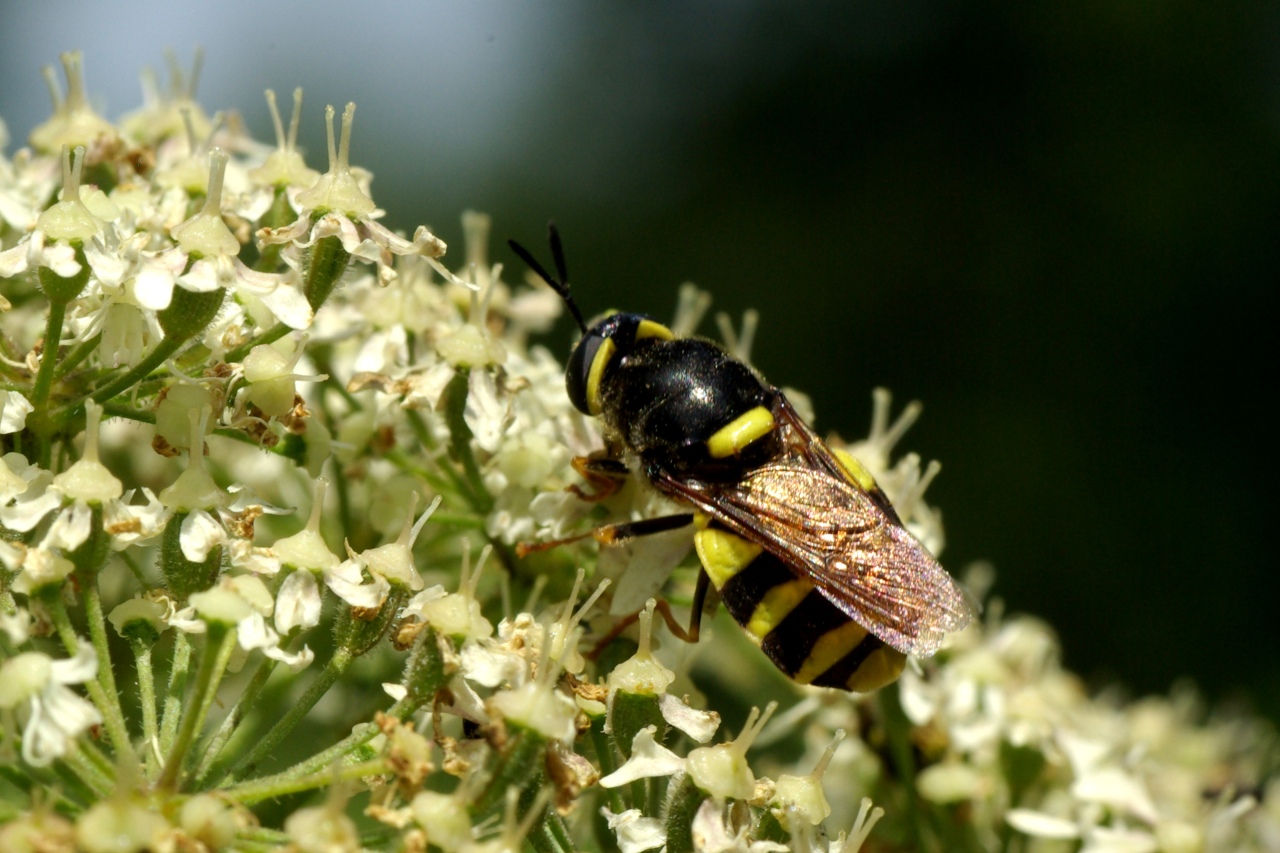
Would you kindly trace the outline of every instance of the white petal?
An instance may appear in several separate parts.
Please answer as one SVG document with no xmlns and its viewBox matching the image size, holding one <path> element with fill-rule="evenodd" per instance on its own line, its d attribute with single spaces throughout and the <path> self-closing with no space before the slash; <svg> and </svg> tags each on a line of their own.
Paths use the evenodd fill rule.
<svg viewBox="0 0 1280 853">
<path fill-rule="evenodd" d="M 662 822 L 656 818 L 643 817 L 639 809 L 630 809 L 615 815 L 605 806 L 601 811 L 607 820 L 609 829 L 615 832 L 621 853 L 635 853 L 660 847 L 667 842 Z"/>
<path fill-rule="evenodd" d="M 43 546 L 62 548 L 64 553 L 73 551 L 85 542 L 92 531 L 92 512 L 87 504 L 78 501 L 63 510 L 54 520 L 44 538 Z"/>
<path fill-rule="evenodd" d="M 315 577 L 310 571 L 298 570 L 289 574 L 282 583 L 276 598 L 276 608 L 274 616 L 275 627 L 282 634 L 287 635 L 296 628 L 307 630 L 319 623 L 321 613 L 322 599 Z"/>
<path fill-rule="evenodd" d="M 11 506 L 0 508 L 0 523 L 9 528 L 21 532 L 27 532 L 34 528 L 48 513 L 61 506 L 61 495 L 52 490 L 46 490 L 43 494 L 36 498 L 18 502 Z"/>
<path fill-rule="evenodd" d="M 684 769 L 684 760 L 654 740 L 656 726 L 648 726 L 636 734 L 633 740 L 631 757 L 615 771 L 599 781 L 600 786 L 608 788 L 617 787 L 642 778 L 669 776 Z"/>
<path fill-rule="evenodd" d="M 194 263 L 189 271 L 177 277 L 177 283 L 189 291 L 198 292 L 211 292 L 217 290 L 221 285 L 218 266 L 215 262 L 203 258 Z"/>
<path fill-rule="evenodd" d="M 213 548 L 227 540 L 226 533 L 222 526 L 206 511 L 198 509 L 191 511 L 183 521 L 180 532 L 180 544 L 184 557 L 193 562 L 203 562 Z"/>
<path fill-rule="evenodd" d="M 278 320 L 293 329 L 307 329 L 313 320 L 313 312 L 305 296 L 291 285 L 281 284 L 268 294 L 261 296 L 261 300 Z"/>
<path fill-rule="evenodd" d="M 78 644 L 76 657 L 52 661 L 51 680 L 56 683 L 65 685 L 85 682 L 95 677 L 98 669 L 98 663 L 95 651 L 89 643 L 82 641 Z"/>
<path fill-rule="evenodd" d="M 22 394 L 16 391 L 0 391 L 0 434 L 9 434 L 17 432 L 25 428 L 25 422 L 27 415 L 33 411 L 33 406 Z"/>
<path fill-rule="evenodd" d="M 1015 829 L 1025 834 L 1043 838 L 1066 839 L 1078 838 L 1080 834 L 1079 828 L 1075 822 L 1032 810 L 1014 808 L 1006 813 L 1006 822 Z"/>
<path fill-rule="evenodd" d="M 384 579 L 376 575 L 370 583 L 353 583 L 336 573 L 328 573 L 325 579 L 328 586 L 333 592 L 353 607 L 368 608 L 380 607 L 390 589 L 390 584 Z"/>
<path fill-rule="evenodd" d="M 708 743 L 720 724 L 720 715 L 713 711 L 704 711 L 692 708 L 674 694 L 663 692 L 659 698 L 659 706 L 662 716 L 668 723 L 699 743 Z"/>
<path fill-rule="evenodd" d="M 305 644 L 300 651 L 292 654 L 277 646 L 264 649 L 264 653 L 267 657 L 285 664 L 293 672 L 298 672 L 310 665 L 313 661 L 315 656 L 313 651 Z"/>
<path fill-rule="evenodd" d="M 69 742 L 92 726 L 102 723 L 102 717 L 93 705 L 64 686 L 51 684 L 42 696 L 32 700 L 31 714 L 23 733 L 22 755 L 25 761 L 34 766 L 45 766 L 66 753 Z"/>
</svg>

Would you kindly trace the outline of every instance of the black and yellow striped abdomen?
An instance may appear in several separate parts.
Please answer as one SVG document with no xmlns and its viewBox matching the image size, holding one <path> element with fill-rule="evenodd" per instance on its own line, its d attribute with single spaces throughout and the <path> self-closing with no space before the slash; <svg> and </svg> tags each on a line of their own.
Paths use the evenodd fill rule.
<svg viewBox="0 0 1280 853">
<path fill-rule="evenodd" d="M 715 525 L 703 528 L 695 535 L 695 545 L 704 568 L 729 612 L 781 671 L 799 683 L 864 692 L 875 690 L 897 679 L 905 664 L 905 655 L 889 647 L 826 599 L 810 582 L 796 575 L 782 560 L 759 546 Z"/>
</svg>

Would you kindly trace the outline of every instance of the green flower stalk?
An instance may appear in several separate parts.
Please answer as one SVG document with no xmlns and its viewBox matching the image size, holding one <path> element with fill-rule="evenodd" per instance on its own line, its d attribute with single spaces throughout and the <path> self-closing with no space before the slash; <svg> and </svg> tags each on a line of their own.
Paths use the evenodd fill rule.
<svg viewBox="0 0 1280 853">
<path fill-rule="evenodd" d="M 570 402 L 563 364 L 539 341 L 566 306 L 555 290 L 508 279 L 489 253 L 490 218 L 464 212 L 465 262 L 445 267 L 445 245 L 423 225 L 400 233 L 382 224 L 368 173 L 353 161 L 354 106 L 327 111 L 328 171 L 313 170 L 295 144 L 304 113 L 299 88 L 287 129 L 268 91 L 276 148 L 253 144 L 194 101 L 195 76 L 174 66 L 166 94 L 151 82 L 142 109 L 114 123 L 91 109 L 79 54 L 65 54 L 66 96 L 50 77 L 54 113 L 12 157 L 0 151 L 0 313 L 7 351 L 0 373 L 0 851 L 435 851 L 855 853 L 859 850 L 1265 851 L 1280 837 L 1280 797 L 1272 729 L 1247 715 L 1207 714 L 1190 690 L 1128 702 L 1089 694 L 1066 668 L 1050 627 L 1003 611 L 988 567 L 969 567 L 963 581 L 986 612 L 892 686 L 865 696 L 784 681 L 736 627 L 704 617 L 701 643 L 689 647 L 653 618 L 694 601 L 699 564 L 688 529 L 628 538 L 629 524 L 671 513 L 669 503 L 619 469 L 596 464 L 616 440 Z M 829 444 L 851 478 L 878 485 L 916 541 L 936 556 L 945 542 L 939 513 L 924 497 L 937 465 L 894 450 L 920 409 L 912 403 L 895 420 L 888 391 L 877 391 L 871 432 L 863 442 Z M 710 297 L 686 287 L 668 330 L 694 335 Z M 720 317 L 728 352 L 747 361 L 758 320 L 750 314 L 737 332 Z M 724 439 L 731 455 L 774 427 L 750 417 Z M 760 626 L 795 602 L 782 593 L 761 600 Z M 856 625 L 813 650 L 833 659 Z M 802 393 L 786 392 L 805 421 L 813 420 Z M 723 713 L 739 737 L 716 742 Z"/>
</svg>

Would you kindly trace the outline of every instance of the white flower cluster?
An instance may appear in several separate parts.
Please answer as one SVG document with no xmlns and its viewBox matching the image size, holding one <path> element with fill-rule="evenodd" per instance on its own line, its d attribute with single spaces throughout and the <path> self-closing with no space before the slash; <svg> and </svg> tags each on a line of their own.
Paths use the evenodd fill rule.
<svg viewBox="0 0 1280 853">
<path fill-rule="evenodd" d="M 234 121 L 206 117 L 181 71 L 165 96 L 149 86 L 144 108 L 112 124 L 89 107 L 78 54 L 65 55 L 66 95 L 52 82 L 54 113 L 11 158 L 0 152 L 0 753 L 0 851 L 485 851 L 664 850 L 670 853 L 998 848 L 1163 851 L 1280 850 L 1280 789 L 1268 781 L 1266 730 L 1251 720 L 1202 722 L 1185 698 L 1128 703 L 1089 696 L 1059 664 L 1055 640 L 1039 623 L 990 613 L 899 686 L 866 698 L 774 680 L 775 702 L 738 689 L 764 656 L 714 637 L 717 679 L 701 679 L 682 646 L 655 642 L 655 595 L 681 596 L 691 533 L 677 530 L 601 551 L 579 536 L 593 525 L 659 515 L 664 500 L 638 478 L 600 502 L 583 498 L 571 460 L 604 447 L 597 424 L 568 403 L 560 361 L 529 338 L 550 328 L 563 304 L 549 288 L 508 284 L 488 257 L 489 217 L 464 213 L 465 263 L 445 266 L 445 245 L 422 226 L 410 238 L 383 227 L 368 174 L 351 162 L 354 107 L 328 112 L 328 172 L 313 172 L 296 147 L 301 91 L 287 129 L 269 92 L 275 148 L 247 139 Z M 891 424 L 888 392 L 877 392 L 871 436 L 845 446 L 877 480 L 911 531 L 936 554 L 944 543 L 940 516 L 922 497 L 938 466 L 891 452 L 919 411 L 912 404 Z M 710 299 L 687 286 L 671 329 L 693 334 Z M 722 335 L 737 358 L 748 359 L 757 318 L 749 313 L 738 333 L 721 317 Z M 734 739 L 714 744 L 722 709 L 754 706 Z M 329 795 L 282 811 L 259 804 L 311 790 Z M 364 789 L 375 830 L 354 820 L 352 794 Z M 527 545 L 577 537 L 573 543 L 521 557 Z M 393 704 L 374 711 L 378 682 Z"/>
</svg>

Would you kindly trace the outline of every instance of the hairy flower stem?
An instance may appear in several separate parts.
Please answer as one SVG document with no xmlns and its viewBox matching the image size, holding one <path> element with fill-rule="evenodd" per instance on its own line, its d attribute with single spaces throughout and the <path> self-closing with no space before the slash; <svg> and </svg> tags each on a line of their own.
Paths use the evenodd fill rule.
<svg viewBox="0 0 1280 853">
<path fill-rule="evenodd" d="M 132 748 L 131 740 L 116 696 L 108 697 L 100 681 L 95 678 L 84 683 L 90 699 L 102 716 L 115 753 L 123 760 L 136 763 L 137 757 Z M 80 637 L 73 626 L 65 603 L 57 592 L 51 596 L 45 597 L 56 630 L 68 654 L 75 656 L 79 650 Z M 97 660 L 99 669 L 111 666 L 109 657 Z"/>
<path fill-rule="evenodd" d="M 222 624 L 211 620 L 201 660 L 197 670 L 195 689 L 183 715 L 173 747 L 168 751 L 165 765 L 157 784 L 161 789 L 176 790 L 184 761 L 197 733 L 202 728 L 235 645 L 235 632 Z"/>
<path fill-rule="evenodd" d="M 684 775 L 669 796 L 663 818 L 667 841 L 666 853 L 693 853 L 692 822 L 706 794 L 697 787 L 688 775 Z"/>
<path fill-rule="evenodd" d="M 328 769 L 310 775 L 287 778 L 281 774 L 234 785 L 222 790 L 222 794 L 245 805 L 251 805 L 267 800 L 295 793 L 329 787 L 339 782 L 387 774 L 391 769 L 386 759 L 379 758 L 370 761 Z"/>
<path fill-rule="evenodd" d="M 114 705 L 118 716 L 123 720 L 123 714 L 115 681 L 98 581 L 98 574 L 110 555 L 110 542 L 103 525 L 103 512 L 101 504 L 94 503 L 91 508 L 90 535 L 86 541 L 69 556 L 77 568 L 76 576 L 83 597 L 85 613 L 91 641 L 99 663 L 97 675 L 98 681 Z"/>
<path fill-rule="evenodd" d="M 255 746 L 238 760 L 218 784 L 223 784 L 230 778 L 236 778 L 252 771 L 258 762 L 272 753 L 276 748 L 345 672 L 356 657 L 346 648 L 338 648 L 324 668 L 304 693 L 289 709 L 287 713 L 260 738 Z"/>
<path fill-rule="evenodd" d="M 161 755 L 167 755 L 171 749 L 177 730 L 190 671 L 190 663 L 192 648 L 190 637 L 186 632 L 178 632 L 175 640 L 171 663 L 170 675 L 161 716 L 159 751 Z"/>
<path fill-rule="evenodd" d="M 606 717 L 602 715 L 592 719 L 592 723 L 589 735 L 600 769 L 600 776 L 606 776 L 616 771 L 618 764 L 615 751 L 610 737 L 604 730 Z M 619 788 L 611 787 L 604 790 L 608 801 L 610 810 L 616 814 L 621 814 L 627 808 Z"/>
<path fill-rule="evenodd" d="M 96 795 L 101 798 L 109 796 L 115 787 L 115 781 L 94 762 L 89 751 L 85 750 L 81 745 L 77 744 L 61 758 L 62 763 L 74 774 L 76 778 L 86 786 Z"/>
<path fill-rule="evenodd" d="M 446 424 L 449 430 L 451 455 L 461 464 L 467 480 L 466 494 L 470 503 L 482 514 L 486 514 L 492 510 L 494 500 L 485 487 L 483 477 L 472 448 L 473 433 L 465 420 L 465 410 L 469 387 L 469 378 L 466 372 L 458 371 L 444 391 Z"/>
<path fill-rule="evenodd" d="M 531 729 L 517 728 L 512 724 L 511 738 L 507 743 L 485 790 L 475 801 L 472 808 L 472 815 L 479 820 L 502 803 L 509 788 L 523 789 L 532 782 L 542 779 L 542 762 L 546 748 L 546 739 Z"/>
<path fill-rule="evenodd" d="M 278 323 L 251 340 L 227 352 L 223 360 L 229 364 L 241 362 L 254 347 L 272 343 L 284 337 L 294 330 L 282 323 Z"/>
<path fill-rule="evenodd" d="M 51 391 L 53 378 L 58 361 L 59 343 L 66 312 L 67 302 L 50 299 L 40 364 L 32 390 L 31 401 L 35 410 L 40 411 L 45 408 Z"/>
<path fill-rule="evenodd" d="M 59 360 L 54 371 L 54 378 L 58 379 L 65 376 L 73 370 L 94 352 L 101 343 L 101 332 L 92 337 L 77 344 L 67 352 L 65 356 Z"/>
<path fill-rule="evenodd" d="M 91 397 L 97 402 L 102 403 L 140 382 L 172 356 L 195 335 L 203 331 L 216 317 L 225 297 L 225 291 L 221 289 L 209 292 L 199 293 L 176 287 L 170 305 L 159 312 L 158 319 L 165 336 L 156 345 L 139 363 L 93 393 Z"/>
<path fill-rule="evenodd" d="M 212 771 L 214 763 L 228 742 L 237 730 L 247 710 L 252 708 L 259 694 L 275 670 L 278 661 L 264 657 L 259 663 L 252 677 L 227 713 L 219 727 L 200 750 L 201 758 L 194 775 L 197 786 L 203 787 Z"/>
<path fill-rule="evenodd" d="M 143 728 L 143 737 L 147 765 L 151 767 L 155 759 L 153 751 L 159 740 L 159 733 L 154 673 L 152 661 L 151 643 L 140 637 L 134 636 L 129 640 L 135 659 Z"/>
</svg>

